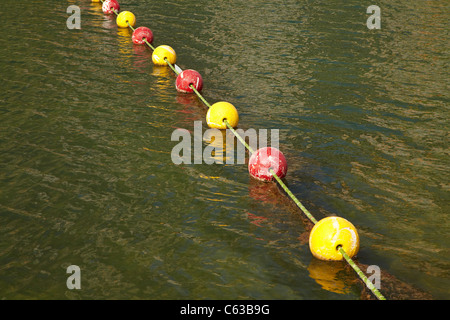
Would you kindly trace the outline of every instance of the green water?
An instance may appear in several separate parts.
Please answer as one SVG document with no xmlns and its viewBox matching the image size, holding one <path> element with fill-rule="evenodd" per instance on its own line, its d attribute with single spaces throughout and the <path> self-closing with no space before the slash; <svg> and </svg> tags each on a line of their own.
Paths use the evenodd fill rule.
<svg viewBox="0 0 450 320">
<path fill-rule="evenodd" d="M 173 165 L 171 133 L 177 128 L 193 129 L 194 121 L 205 121 L 206 108 L 196 96 L 177 93 L 174 87 L 175 75 L 169 68 L 153 66 L 149 48 L 132 45 L 130 30 L 118 30 L 113 17 L 104 16 L 99 5 L 86 0 L 32 2 L 5 0 L 0 7 L 0 69 L 2 82 L 0 96 L 0 299 L 362 299 L 364 287 L 354 272 L 343 263 L 319 262 L 310 254 L 307 237 L 311 224 L 274 183 L 260 183 L 249 177 L 246 165 Z M 179 67 L 199 70 L 205 82 L 203 96 L 210 102 L 229 101 L 239 110 L 241 129 L 280 129 L 280 148 L 290 164 L 285 182 L 317 219 L 334 214 L 346 218 L 357 227 L 362 245 L 356 261 L 362 266 L 377 265 L 392 278 L 381 277 L 381 292 L 389 299 L 408 299 L 417 290 L 434 299 L 450 299 L 449 183 L 448 6 L 445 1 L 259 1 L 179 1 L 121 0 L 121 8 L 136 13 L 137 25 L 150 27 L 155 35 L 154 45 L 168 44 L 177 51 Z M 381 30 L 368 30 L 366 8 L 374 3 L 381 7 Z M 68 265 L 78 265 L 81 270 L 81 290 L 69 290 L 66 285 Z M 81 30 L 68 30 L 66 25 L 68 5 L 81 7 Z M 400 294 L 391 281 L 415 287 Z"/>
</svg>

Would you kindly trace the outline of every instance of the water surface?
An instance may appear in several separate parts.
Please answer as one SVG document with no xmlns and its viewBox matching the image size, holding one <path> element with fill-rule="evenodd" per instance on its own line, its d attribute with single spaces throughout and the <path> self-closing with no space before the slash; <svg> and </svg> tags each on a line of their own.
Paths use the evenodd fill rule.
<svg viewBox="0 0 450 320">
<path fill-rule="evenodd" d="M 130 30 L 118 30 L 113 17 L 103 15 L 100 5 L 85 0 L 21 2 L 6 0 L 1 7 L 0 58 L 2 85 L 0 99 L 0 297 L 6 299 L 366 299 L 356 274 L 343 263 L 319 262 L 309 252 L 307 237 L 311 224 L 275 184 L 257 182 L 249 177 L 246 165 L 173 165 L 171 133 L 177 128 L 193 129 L 194 121 L 205 121 L 206 108 L 196 96 L 177 93 L 174 87 L 175 76 L 169 68 L 152 66 L 150 49 L 132 44 Z M 224 100 L 234 104 L 240 113 L 240 128 L 280 129 L 280 148 L 290 165 L 285 182 L 317 219 L 334 214 L 345 218 L 358 228 L 362 245 L 356 261 L 362 265 L 376 265 L 400 283 L 413 287 L 401 293 L 390 285 L 392 278 L 382 278 L 382 292 L 390 299 L 414 297 L 415 289 L 435 299 L 450 299 L 449 223 L 448 46 L 448 6 L 442 1 L 379 1 L 382 18 L 381 30 L 368 30 L 366 8 L 373 3 L 366 1 L 176 1 L 122 0 L 121 8 L 136 13 L 137 25 L 150 27 L 155 35 L 154 45 L 168 44 L 177 51 L 179 67 L 200 71 L 205 83 L 203 95 L 211 103 Z M 66 8 L 73 3 L 81 7 L 81 30 L 68 30 Z M 82 290 L 67 290 L 67 266 L 80 266 Z"/>
</svg>

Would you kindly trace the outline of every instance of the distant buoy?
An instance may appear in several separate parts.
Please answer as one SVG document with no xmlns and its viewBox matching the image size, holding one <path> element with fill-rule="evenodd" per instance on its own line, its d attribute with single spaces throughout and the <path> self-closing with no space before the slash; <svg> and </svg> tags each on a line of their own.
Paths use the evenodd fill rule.
<svg viewBox="0 0 450 320">
<path fill-rule="evenodd" d="M 352 223 L 341 217 L 328 217 L 317 222 L 310 233 L 309 244 L 312 254 L 317 258 L 323 260 L 342 260 L 343 256 L 339 251 L 339 247 L 342 247 L 346 254 L 351 258 L 357 254 L 359 250 L 359 237 L 356 229 Z"/>
<path fill-rule="evenodd" d="M 145 43 L 145 39 L 150 45 L 153 41 L 153 34 L 151 30 L 149 28 L 145 27 L 139 27 L 135 29 L 132 35 L 132 40 L 134 44 L 143 44 Z"/>
<path fill-rule="evenodd" d="M 248 169 L 251 176 L 259 180 L 266 181 L 270 181 L 274 179 L 272 174 L 268 169 L 272 169 L 279 178 L 285 177 L 287 173 L 287 162 L 282 152 L 275 148 L 271 147 L 267 147 L 259 149 L 251 155 L 249 160 Z"/>
<path fill-rule="evenodd" d="M 113 14 L 114 12 L 114 11 L 118 13 L 120 10 L 120 6 L 117 0 L 105 0 L 102 5 L 102 9 L 103 13 L 108 14 Z"/>
<path fill-rule="evenodd" d="M 235 107 L 231 103 L 225 102 L 217 102 L 210 107 L 207 112 L 206 119 L 207 123 L 210 128 L 222 129 L 226 129 L 227 127 L 224 121 L 226 119 L 230 126 L 234 128 L 238 125 L 239 120 L 239 116 L 237 111 Z"/>
<path fill-rule="evenodd" d="M 126 28 L 130 25 L 127 24 L 129 24 L 133 27 L 135 26 L 136 20 L 135 16 L 132 12 L 128 11 L 123 11 L 117 16 L 116 20 L 118 27 L 122 28 Z"/>
<path fill-rule="evenodd" d="M 164 60 L 166 59 L 172 64 L 176 64 L 176 54 L 174 50 L 174 49 L 167 45 L 161 45 L 154 49 L 152 56 L 152 60 L 155 65 L 167 65 L 167 62 Z"/>
<path fill-rule="evenodd" d="M 193 91 L 194 90 L 191 88 L 191 84 L 199 93 L 202 89 L 203 85 L 203 80 L 200 74 L 196 71 L 191 69 L 187 69 L 178 74 L 176 81 L 176 87 L 177 91 L 185 93 L 192 93 Z"/>
</svg>

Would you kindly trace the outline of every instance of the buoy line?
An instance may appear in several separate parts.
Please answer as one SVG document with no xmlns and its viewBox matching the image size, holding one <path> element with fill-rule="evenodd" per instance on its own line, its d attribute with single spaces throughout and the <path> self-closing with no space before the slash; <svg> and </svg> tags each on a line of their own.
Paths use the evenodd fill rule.
<svg viewBox="0 0 450 320">
<path fill-rule="evenodd" d="M 309 246 L 313 256 L 320 260 L 335 261 L 345 260 L 354 270 L 364 283 L 379 300 L 387 300 L 356 264 L 352 259 L 359 251 L 359 237 L 356 229 L 352 223 L 343 218 L 335 216 L 327 217 L 317 221 L 314 217 L 289 189 L 282 180 L 287 172 L 287 163 L 285 157 L 278 149 L 269 147 L 253 150 L 235 130 L 239 121 L 239 116 L 235 107 L 230 103 L 222 101 L 210 105 L 200 93 L 203 86 L 203 79 L 197 71 L 189 69 L 183 71 L 176 63 L 176 53 L 170 46 L 162 45 L 155 48 L 152 44 L 153 40 L 153 33 L 149 28 L 145 27 L 134 28 L 136 21 L 135 15 L 129 11 L 120 11 L 120 6 L 117 0 L 91 0 L 102 4 L 102 11 L 106 14 L 115 14 L 117 26 L 121 28 L 129 28 L 133 31 L 132 40 L 134 44 L 145 44 L 153 50 L 152 60 L 155 65 L 169 66 L 177 76 L 176 83 L 177 91 L 185 93 L 195 93 L 208 108 L 206 120 L 209 127 L 219 129 L 229 129 L 246 148 L 250 155 L 248 168 L 251 177 L 264 181 L 276 181 L 314 225 L 310 233 Z"/>
</svg>

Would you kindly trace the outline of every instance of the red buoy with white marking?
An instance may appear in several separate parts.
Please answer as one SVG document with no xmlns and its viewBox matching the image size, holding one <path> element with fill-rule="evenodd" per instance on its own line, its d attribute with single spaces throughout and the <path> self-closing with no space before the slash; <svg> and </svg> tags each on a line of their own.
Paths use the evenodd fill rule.
<svg viewBox="0 0 450 320">
<path fill-rule="evenodd" d="M 194 91 L 191 87 L 191 83 L 195 89 L 200 92 L 202 89 L 203 85 L 203 81 L 201 76 L 197 71 L 190 69 L 188 69 L 183 71 L 177 76 L 176 83 L 176 87 L 177 91 L 185 93 L 190 93 Z"/>
<path fill-rule="evenodd" d="M 287 163 L 285 158 L 282 152 L 275 148 L 271 147 L 265 147 L 267 148 L 262 148 L 253 153 L 249 160 L 249 164 L 248 167 L 250 175 L 259 180 L 266 181 L 270 181 L 274 179 L 272 174 L 268 169 L 272 169 L 279 178 L 285 177 L 287 172 Z"/>
<path fill-rule="evenodd" d="M 118 13 L 120 10 L 120 6 L 117 0 L 105 0 L 102 5 L 102 11 L 106 14 L 111 14 L 115 11 Z"/>
<path fill-rule="evenodd" d="M 145 27 L 137 27 L 133 32 L 132 36 L 132 40 L 134 44 L 143 44 L 145 43 L 145 39 L 148 43 L 152 43 L 153 41 L 153 34 L 151 30 L 149 28 Z"/>
</svg>

